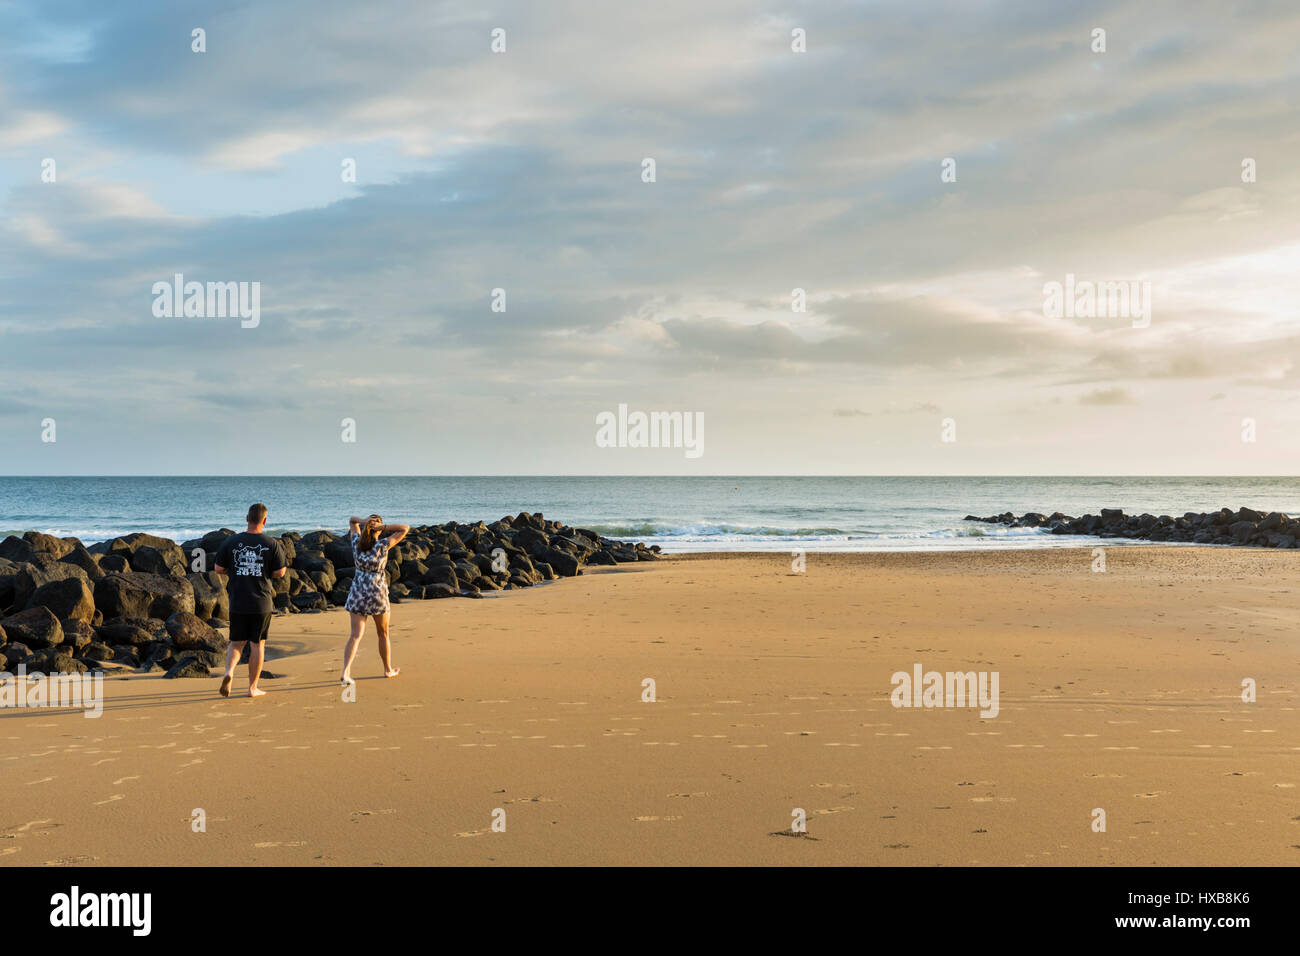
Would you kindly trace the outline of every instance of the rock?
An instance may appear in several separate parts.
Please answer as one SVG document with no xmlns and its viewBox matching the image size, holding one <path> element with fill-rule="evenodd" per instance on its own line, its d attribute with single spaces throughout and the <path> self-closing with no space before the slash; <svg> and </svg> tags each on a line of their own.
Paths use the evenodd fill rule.
<svg viewBox="0 0 1300 956">
<path fill-rule="evenodd" d="M 57 617 L 64 620 L 75 619 L 90 623 L 96 611 L 93 592 L 89 579 L 83 574 L 77 575 L 51 581 L 37 588 L 27 603 L 28 609 L 39 606 L 47 608 Z"/>
<path fill-rule="evenodd" d="M 73 654 L 79 653 L 96 639 L 96 630 L 86 621 L 78 619 L 65 619 L 60 622 L 64 632 L 64 640 L 61 646 L 70 649 Z"/>
<path fill-rule="evenodd" d="M 39 555 L 31 561 L 16 565 L 14 570 L 12 603 L 15 608 L 26 609 L 37 590 L 48 583 L 69 578 L 89 580 L 84 571 L 75 565 L 63 563 L 47 555 Z"/>
<path fill-rule="evenodd" d="M 99 566 L 104 573 L 123 573 L 131 571 L 130 566 L 126 558 L 121 555 L 103 555 L 99 557 Z"/>
<path fill-rule="evenodd" d="M 293 606 L 300 611 L 323 611 L 327 609 L 327 603 L 326 596 L 318 591 L 306 590 L 294 595 L 291 599 Z"/>
<path fill-rule="evenodd" d="M 536 557 L 541 557 L 559 576 L 570 577 L 580 574 L 580 569 L 578 561 L 575 557 L 561 550 L 552 547 Z"/>
<path fill-rule="evenodd" d="M 143 649 L 140 667 L 147 670 L 155 667 L 170 668 L 175 658 L 175 653 L 170 645 L 165 643 L 156 643 Z"/>
<path fill-rule="evenodd" d="M 91 670 L 86 664 L 66 654 L 55 654 L 49 661 L 50 672 L 62 674 L 84 674 Z"/>
<path fill-rule="evenodd" d="M 0 621 L 10 641 L 24 644 L 36 650 L 55 647 L 63 643 L 64 635 L 59 619 L 49 610 L 43 607 L 35 607 L 10 616 Z"/>
<path fill-rule="evenodd" d="M 149 547 L 160 550 L 179 549 L 175 542 L 168 539 L 137 531 L 107 543 L 109 554 L 119 554 L 128 558 L 142 547 Z"/>
<path fill-rule="evenodd" d="M 227 638 L 191 612 L 178 611 L 166 619 L 167 631 L 175 648 L 181 651 L 190 651 L 201 650 L 217 652 L 224 652 L 229 643 Z"/>
<path fill-rule="evenodd" d="M 69 553 L 74 548 L 71 544 L 51 535 L 33 531 L 28 531 L 20 538 L 11 535 L 0 542 L 0 556 L 15 562 L 31 562 L 38 556 L 56 560 Z"/>
<path fill-rule="evenodd" d="M 229 621 L 229 597 L 222 576 L 210 571 L 203 573 L 190 573 L 187 577 L 194 593 L 195 615 L 205 619 L 215 618 Z"/>
<path fill-rule="evenodd" d="M 339 539 L 325 544 L 321 549 L 324 555 L 337 569 L 354 567 L 354 559 L 350 543 L 345 539 Z"/>
<path fill-rule="evenodd" d="M 159 642 L 170 642 L 170 636 L 163 621 L 158 620 L 118 617 L 105 622 L 96 631 L 98 639 L 110 645 L 127 644 L 134 646 L 141 646 Z"/>
<path fill-rule="evenodd" d="M 426 599 L 435 599 L 455 597 L 458 589 L 446 583 L 433 583 L 423 586 L 423 597 Z"/>
<path fill-rule="evenodd" d="M 1285 528 L 1289 523 L 1290 519 L 1286 515 L 1279 512 L 1271 512 L 1259 522 L 1258 527 L 1260 531 L 1276 531 Z"/>
<path fill-rule="evenodd" d="M 133 571 L 150 574 L 184 577 L 189 571 L 183 551 L 173 543 L 170 547 L 157 547 L 150 545 L 141 545 L 132 553 L 129 562 Z"/>
<path fill-rule="evenodd" d="M 140 664 L 139 649 L 130 645 L 117 645 L 112 648 L 114 655 L 113 660 L 119 663 L 132 668 L 138 668 Z"/>
<path fill-rule="evenodd" d="M 195 612 L 195 599 L 193 587 L 187 579 L 145 573 L 109 574 L 95 584 L 94 602 L 106 619 L 116 617 L 167 618 L 178 611 Z"/>
<path fill-rule="evenodd" d="M 69 553 L 58 559 L 60 562 L 71 564 L 82 569 L 92 584 L 103 576 L 105 572 L 101 569 L 98 556 L 91 554 L 84 546 L 77 544 Z"/>
<path fill-rule="evenodd" d="M 164 679 L 191 678 L 211 678 L 210 669 L 197 652 L 191 651 L 178 656 L 164 675 Z"/>
<path fill-rule="evenodd" d="M 115 653 L 111 646 L 98 642 L 94 642 L 85 649 L 82 655 L 83 658 L 96 661 L 110 661 L 114 659 Z"/>
<path fill-rule="evenodd" d="M 1253 521 L 1243 520 L 1234 523 L 1228 527 L 1228 533 L 1234 537 L 1238 542 L 1245 542 L 1256 532 L 1257 526 Z"/>
<path fill-rule="evenodd" d="M 32 654 L 32 650 L 27 645 L 17 642 L 12 642 L 0 649 L 0 660 L 4 663 L 6 671 L 10 671 L 23 661 L 29 658 Z"/>
</svg>

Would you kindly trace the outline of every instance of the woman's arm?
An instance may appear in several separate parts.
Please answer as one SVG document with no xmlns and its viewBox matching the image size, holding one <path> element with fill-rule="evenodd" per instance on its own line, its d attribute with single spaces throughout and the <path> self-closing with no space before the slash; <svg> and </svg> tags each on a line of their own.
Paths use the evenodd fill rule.
<svg viewBox="0 0 1300 956">
<path fill-rule="evenodd" d="M 353 515 L 348 520 L 350 533 L 351 532 L 360 534 L 360 528 L 362 520 L 359 516 Z"/>
<path fill-rule="evenodd" d="M 382 527 L 381 535 L 387 536 L 390 547 L 401 541 L 409 531 L 410 526 L 406 524 L 393 524 Z"/>
</svg>

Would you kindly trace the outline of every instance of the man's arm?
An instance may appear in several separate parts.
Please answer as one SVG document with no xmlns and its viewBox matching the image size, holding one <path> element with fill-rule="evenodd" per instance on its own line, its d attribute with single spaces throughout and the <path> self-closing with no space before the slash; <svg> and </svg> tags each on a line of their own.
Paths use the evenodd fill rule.
<svg viewBox="0 0 1300 956">
<path fill-rule="evenodd" d="M 213 569 L 215 573 L 225 576 L 229 576 L 228 566 L 226 563 L 229 559 L 229 549 L 224 541 L 215 556 Z"/>
<path fill-rule="evenodd" d="M 287 572 L 287 564 L 282 545 L 277 541 L 274 549 L 276 562 L 276 566 L 269 575 L 270 578 L 275 579 L 283 578 Z"/>
<path fill-rule="evenodd" d="M 390 525 L 384 525 L 380 533 L 381 536 L 387 536 L 390 547 L 401 541 L 407 534 L 410 526 L 406 524 L 394 524 Z"/>
</svg>

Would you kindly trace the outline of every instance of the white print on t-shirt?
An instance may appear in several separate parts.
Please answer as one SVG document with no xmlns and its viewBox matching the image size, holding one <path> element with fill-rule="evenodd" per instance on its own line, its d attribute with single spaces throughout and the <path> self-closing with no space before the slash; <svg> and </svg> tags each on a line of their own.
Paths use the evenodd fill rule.
<svg viewBox="0 0 1300 956">
<path fill-rule="evenodd" d="M 268 548 L 264 545 L 238 545 L 234 548 L 235 572 L 236 576 L 249 576 L 260 577 L 264 576 L 264 553 Z"/>
</svg>

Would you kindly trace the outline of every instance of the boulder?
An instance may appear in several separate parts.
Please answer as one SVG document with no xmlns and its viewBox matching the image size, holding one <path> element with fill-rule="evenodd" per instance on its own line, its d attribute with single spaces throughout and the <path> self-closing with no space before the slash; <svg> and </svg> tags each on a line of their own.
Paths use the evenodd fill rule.
<svg viewBox="0 0 1300 956">
<path fill-rule="evenodd" d="M 12 642 L 0 648 L 0 664 L 3 664 L 6 671 L 10 671 L 32 655 L 32 651 L 27 645 L 17 642 Z"/>
<path fill-rule="evenodd" d="M 82 658 L 95 661 L 110 661 L 114 659 L 115 653 L 111 646 L 98 642 L 93 642 L 83 651 Z"/>
<path fill-rule="evenodd" d="M 0 556 L 15 562 L 29 562 L 39 556 L 57 560 L 70 552 L 74 546 L 60 538 L 34 531 L 27 531 L 20 538 L 12 535 L 0 542 Z"/>
<path fill-rule="evenodd" d="M 577 576 L 580 572 L 580 567 L 577 558 L 557 548 L 548 548 L 543 554 L 535 557 L 540 557 L 559 575 L 565 577 Z"/>
<path fill-rule="evenodd" d="M 1248 520 L 1243 520 L 1234 523 L 1228 527 L 1228 533 L 1239 542 L 1245 542 L 1256 533 L 1257 527 L 1256 523 Z"/>
<path fill-rule="evenodd" d="M 53 580 L 37 588 L 27 603 L 27 608 L 40 607 L 48 608 L 54 615 L 62 620 L 75 619 L 89 623 L 93 618 L 96 610 L 93 591 L 89 580 L 84 574 Z"/>
<path fill-rule="evenodd" d="M 71 578 L 77 578 L 89 581 L 85 571 L 75 565 L 63 563 L 56 559 L 48 556 L 37 556 L 31 561 L 16 566 L 16 574 L 13 580 L 13 594 L 12 603 L 15 608 L 26 609 L 30 604 L 32 597 L 39 588 L 51 582 Z"/>
<path fill-rule="evenodd" d="M 181 651 L 203 650 L 223 653 L 229 643 L 227 638 L 191 612 L 179 611 L 168 617 L 166 621 L 166 628 L 175 648 Z"/>
<path fill-rule="evenodd" d="M 176 658 L 164 675 L 166 679 L 189 678 L 207 678 L 211 677 L 209 666 L 197 652 L 191 651 L 183 653 Z"/>
<path fill-rule="evenodd" d="M 187 579 L 144 573 L 108 574 L 95 584 L 94 597 L 96 606 L 106 619 L 117 617 L 156 618 L 165 619 L 178 611 L 195 612 L 195 597 L 193 587 Z"/>
<path fill-rule="evenodd" d="M 61 562 L 71 564 L 82 569 L 92 583 L 100 579 L 104 573 L 100 566 L 98 557 L 90 553 L 84 546 L 77 544 L 69 553 L 58 559 Z"/>
<path fill-rule="evenodd" d="M 312 590 L 303 590 L 291 598 L 292 605 L 299 611 L 325 611 L 328 605 L 325 594 Z"/>
<path fill-rule="evenodd" d="M 110 645 L 128 644 L 134 646 L 141 646 L 159 642 L 170 642 L 170 636 L 163 621 L 157 620 L 123 617 L 117 617 L 107 621 L 98 628 L 96 632 L 98 639 Z"/>
<path fill-rule="evenodd" d="M 78 653 L 94 641 L 97 635 L 95 629 L 86 621 L 78 619 L 67 619 L 60 622 L 64 632 L 64 640 L 61 646 L 68 649 L 73 653 Z"/>
<path fill-rule="evenodd" d="M 192 573 L 186 576 L 193 590 L 196 616 L 206 619 L 216 618 L 222 620 L 229 620 L 229 598 L 223 577 L 210 571 L 205 573 Z"/>
<path fill-rule="evenodd" d="M 63 643 L 64 635 L 59 619 L 49 610 L 43 607 L 35 607 L 10 616 L 0 621 L 10 641 L 24 644 L 33 649 L 38 650 L 57 646 Z"/>
<path fill-rule="evenodd" d="M 183 577 L 190 571 L 183 552 L 178 546 L 173 544 L 169 547 L 158 547 L 150 545 L 141 545 L 130 555 L 129 562 L 133 571 L 150 574 Z"/>
</svg>

